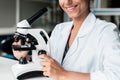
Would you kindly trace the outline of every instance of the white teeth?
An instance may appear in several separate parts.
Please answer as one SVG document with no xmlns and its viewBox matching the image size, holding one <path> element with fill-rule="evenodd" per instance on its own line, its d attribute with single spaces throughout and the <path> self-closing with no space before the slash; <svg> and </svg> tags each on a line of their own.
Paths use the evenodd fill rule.
<svg viewBox="0 0 120 80">
<path fill-rule="evenodd" d="M 67 9 L 70 10 L 71 10 L 75 7 L 71 7 L 69 8 Z"/>
<path fill-rule="evenodd" d="M 70 11 L 74 10 L 75 7 L 71 7 L 67 8 L 68 11 Z"/>
</svg>

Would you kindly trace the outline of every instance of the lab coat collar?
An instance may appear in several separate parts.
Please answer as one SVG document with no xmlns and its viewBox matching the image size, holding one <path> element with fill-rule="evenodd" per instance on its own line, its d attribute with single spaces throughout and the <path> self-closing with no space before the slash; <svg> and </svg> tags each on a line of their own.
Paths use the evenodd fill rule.
<svg viewBox="0 0 120 80">
<path fill-rule="evenodd" d="M 96 20 L 96 17 L 95 16 L 92 12 L 90 13 L 89 14 L 82 24 L 80 29 L 78 33 L 78 37 L 80 37 L 84 36 L 90 32 L 94 26 L 93 26 Z"/>
<path fill-rule="evenodd" d="M 73 23 L 72 21 L 70 22 L 61 23 L 63 24 L 61 26 L 62 28 L 60 36 L 61 43 L 57 45 L 62 49 L 57 48 L 59 49 L 56 50 L 60 51 L 60 54 L 56 54 L 60 56 L 57 57 L 59 63 L 63 62 L 62 61 L 62 59 L 65 47 L 70 33 Z"/>
<path fill-rule="evenodd" d="M 69 36 L 71 29 L 73 25 L 73 21 L 65 23 L 64 28 L 62 31 L 62 35 L 64 36 L 66 36 L 64 35 Z"/>
<path fill-rule="evenodd" d="M 91 31 L 96 20 L 96 19 L 95 15 L 91 12 L 89 14 L 82 24 L 80 29 L 78 33 L 78 37 L 80 37 L 84 36 L 90 32 Z M 62 34 L 64 37 L 66 35 L 67 37 L 70 33 L 71 29 L 73 25 L 73 21 L 69 22 L 63 27 L 66 29 L 63 29 Z M 68 27 L 69 27 L 69 28 L 68 29 Z M 66 33 L 66 34 L 65 35 L 65 33 Z"/>
<path fill-rule="evenodd" d="M 63 62 L 63 67 L 65 62 L 66 63 L 68 57 L 69 59 L 69 55 L 70 56 L 76 51 L 78 47 L 79 47 L 81 46 L 78 46 L 80 42 L 78 42 L 83 39 L 83 36 L 84 38 L 86 34 L 87 35 L 92 29 L 93 27 L 94 29 L 94 24 L 96 20 L 96 18 L 93 13 L 90 13 L 85 20 L 82 25 L 78 33 L 76 38 L 74 38 L 78 40 L 74 40 L 74 43 L 73 41 L 72 45 L 68 51 L 65 58 Z M 66 32 L 68 37 L 68 34 L 70 34 L 70 31 L 72 27 L 73 23 L 71 22 L 70 26 L 71 26 L 69 30 L 68 29 L 69 33 Z M 81 40 L 79 40 L 79 39 L 80 39 Z M 81 48 L 82 48 L 83 47 L 81 47 Z"/>
</svg>

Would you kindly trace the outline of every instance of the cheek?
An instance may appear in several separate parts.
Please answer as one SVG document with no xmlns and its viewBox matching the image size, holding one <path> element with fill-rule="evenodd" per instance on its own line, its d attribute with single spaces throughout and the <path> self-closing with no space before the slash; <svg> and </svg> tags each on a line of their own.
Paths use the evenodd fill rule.
<svg viewBox="0 0 120 80">
<path fill-rule="evenodd" d="M 87 4 L 88 4 L 88 1 L 90 0 L 75 0 L 76 3 Z"/>
<path fill-rule="evenodd" d="M 59 0 L 60 7 L 62 4 L 63 4 L 64 0 Z"/>
<path fill-rule="evenodd" d="M 59 4 L 62 9 L 63 9 L 64 0 L 59 0 Z"/>
</svg>

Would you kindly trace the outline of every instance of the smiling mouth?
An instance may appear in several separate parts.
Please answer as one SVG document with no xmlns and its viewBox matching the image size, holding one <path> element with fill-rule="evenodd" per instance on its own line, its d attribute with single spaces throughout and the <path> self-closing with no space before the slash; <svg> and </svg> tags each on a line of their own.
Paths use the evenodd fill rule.
<svg viewBox="0 0 120 80">
<path fill-rule="evenodd" d="M 66 7 L 66 10 L 69 12 L 71 12 L 75 10 L 78 5 L 76 5 L 74 6 Z"/>
</svg>

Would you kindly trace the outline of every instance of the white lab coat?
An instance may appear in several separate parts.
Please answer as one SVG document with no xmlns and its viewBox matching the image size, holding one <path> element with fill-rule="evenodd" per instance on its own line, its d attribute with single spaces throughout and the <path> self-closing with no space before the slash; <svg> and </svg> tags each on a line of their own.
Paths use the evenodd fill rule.
<svg viewBox="0 0 120 80">
<path fill-rule="evenodd" d="M 90 73 L 90 80 L 120 80 L 120 41 L 117 28 L 114 24 L 103 21 L 96 18 L 93 13 L 90 13 L 85 20 L 82 25 L 74 41 L 68 51 L 64 60 L 62 64 L 61 64 L 63 55 L 64 51 L 71 28 L 72 28 L 73 22 L 68 22 L 57 24 L 53 31 L 49 42 L 49 50 L 48 50 L 51 56 L 52 57 L 62 65 L 63 68 L 70 71 L 73 71 L 85 73 Z"/>
</svg>

